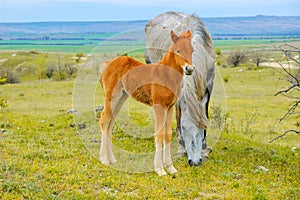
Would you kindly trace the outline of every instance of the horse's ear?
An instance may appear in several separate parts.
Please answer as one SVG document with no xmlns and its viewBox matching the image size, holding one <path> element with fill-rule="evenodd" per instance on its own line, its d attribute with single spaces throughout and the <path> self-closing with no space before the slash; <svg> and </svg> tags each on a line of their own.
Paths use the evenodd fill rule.
<svg viewBox="0 0 300 200">
<path fill-rule="evenodd" d="M 191 38 L 192 36 L 191 32 L 190 31 L 189 29 L 186 34 L 187 34 L 187 37 Z"/>
<path fill-rule="evenodd" d="M 178 41 L 178 37 L 173 31 L 172 29 L 170 33 L 172 41 L 175 43 Z"/>
</svg>

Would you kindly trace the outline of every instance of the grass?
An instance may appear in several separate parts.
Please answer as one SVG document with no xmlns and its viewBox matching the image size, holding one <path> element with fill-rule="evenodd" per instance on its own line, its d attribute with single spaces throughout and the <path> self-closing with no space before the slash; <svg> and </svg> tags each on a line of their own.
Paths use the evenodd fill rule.
<svg viewBox="0 0 300 200">
<path fill-rule="evenodd" d="M 215 47 L 223 48 L 221 49 L 224 50 L 238 50 L 251 48 L 255 48 L 270 47 L 271 45 L 275 45 L 279 43 L 286 43 L 295 42 L 299 42 L 299 40 L 298 38 L 292 39 L 278 39 L 272 38 L 274 39 L 253 39 L 245 40 L 241 39 L 241 40 L 236 39 L 220 40 L 214 40 L 213 42 Z"/>
<path fill-rule="evenodd" d="M 92 41 L 69 40 L 65 40 L 59 41 L 61 40 L 47 41 L 42 40 L 24 41 L 20 40 L 14 41 L 9 40 L 7 41 L 0 41 L 0 50 L 5 51 L 13 50 L 18 51 L 30 51 L 34 50 L 40 52 L 45 52 L 43 53 L 52 52 L 74 53 L 82 52 L 87 54 L 90 53 L 116 54 L 123 54 L 130 51 L 138 49 L 145 49 L 145 42 L 143 41 L 98 41 L 90 40 Z"/>
<path fill-rule="evenodd" d="M 190 168 L 187 164 L 185 158 L 179 158 L 175 160 L 175 166 L 180 172 L 174 176 L 159 177 L 153 172 L 135 174 L 123 172 L 101 165 L 98 160 L 88 153 L 77 134 L 76 130 L 71 125 L 73 121 L 72 116 L 64 113 L 51 117 L 43 115 L 33 115 L 17 114 L 6 110 L 5 118 L 0 120 L 5 123 L 8 131 L 2 134 L 2 142 L 1 146 L 3 157 L 1 166 L 2 172 L 1 179 L 1 199 L 20 199 L 24 198 L 33 199 L 125 199 L 197 199 L 295 199 L 299 198 L 299 162 L 299 149 L 294 153 L 289 146 L 266 145 L 252 140 L 242 135 L 234 133 L 222 135 L 214 149 L 210 159 L 201 167 Z M 263 166 L 270 171 L 265 173 L 257 167 Z M 153 147 L 153 141 L 148 141 L 148 148 Z"/>
<path fill-rule="evenodd" d="M 299 166 L 300 153 L 298 136 L 291 134 L 271 144 L 267 142 L 290 126 L 294 126 L 294 119 L 277 124 L 276 120 L 284 114 L 289 103 L 284 96 L 273 97 L 276 92 L 287 84 L 278 80 L 281 76 L 276 70 L 263 67 L 254 70 L 245 66 L 234 68 L 217 68 L 217 72 L 221 77 L 216 76 L 213 102 L 223 102 L 222 78 L 226 77 L 228 82 L 224 83 L 226 98 L 226 128 L 219 136 L 208 161 L 200 167 L 189 167 L 186 158 L 174 156 L 174 164 L 179 174 L 160 177 L 151 171 L 153 164 L 151 155 L 154 150 L 154 140 L 151 135 L 152 123 L 149 119 L 149 109 L 130 101 L 125 108 L 116 126 L 113 139 L 115 147 L 129 152 L 133 152 L 141 157 L 132 157 L 132 154 L 125 156 L 124 151 L 117 155 L 119 163 L 111 167 L 104 166 L 98 160 L 100 134 L 96 117 L 93 109 L 103 102 L 102 91 L 93 78 L 85 86 L 81 81 L 68 80 L 59 82 L 50 80 L 30 80 L 29 76 L 19 84 L 6 84 L 0 86 L 0 99 L 4 98 L 8 107 L 0 107 L 0 136 L 1 140 L 0 149 L 1 156 L 0 193 L 0 199 L 300 199 L 299 181 Z M 78 109 L 79 115 L 67 113 L 74 106 Z M 91 68 L 87 73 L 96 74 L 96 68 Z M 83 97 L 72 102 L 72 97 L 79 95 Z M 86 103 L 90 104 L 85 107 L 75 106 Z M 143 138 L 143 132 L 151 132 Z M 148 157 L 143 157 L 144 152 L 149 153 Z M 87 127 L 80 130 L 82 123 Z M 90 109 L 85 113 L 80 109 Z M 174 133 L 174 143 L 178 142 Z M 30 59 L 36 60 L 32 56 L 28 55 Z M 141 162 L 144 166 L 136 166 Z M 140 173 L 133 173 L 134 169 Z M 6 55 L 11 56 L 11 52 Z M 221 61 L 225 60 L 222 56 Z"/>
<path fill-rule="evenodd" d="M 236 67 L 238 68 L 224 69 L 221 70 L 224 77 L 228 77 L 228 82 L 225 84 L 227 100 L 227 112 L 230 114 L 229 119 L 237 129 L 236 131 L 243 132 L 256 139 L 263 142 L 267 142 L 272 138 L 290 127 L 294 127 L 294 123 L 296 122 L 296 118 L 290 119 L 278 124 L 278 120 L 284 115 L 291 102 L 285 96 L 274 96 L 275 93 L 283 88 L 286 83 L 279 79 L 280 76 L 276 70 L 272 68 L 266 68 L 262 67 L 256 70 L 249 70 L 242 67 Z M 293 137 L 287 137 L 285 141 L 288 140 L 291 145 L 298 145 L 298 141 Z M 245 128 L 247 121 L 251 127 L 251 131 L 247 134 Z M 252 122 L 248 121 L 251 117 L 253 118 Z"/>
</svg>

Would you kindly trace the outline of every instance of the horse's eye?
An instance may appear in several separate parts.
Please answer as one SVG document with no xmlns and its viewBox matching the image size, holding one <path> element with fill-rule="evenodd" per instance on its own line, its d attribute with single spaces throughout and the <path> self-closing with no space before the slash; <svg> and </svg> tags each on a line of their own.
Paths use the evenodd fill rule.
<svg viewBox="0 0 300 200">
<path fill-rule="evenodd" d="M 180 50 L 178 49 L 175 51 L 179 54 L 180 54 Z"/>
</svg>

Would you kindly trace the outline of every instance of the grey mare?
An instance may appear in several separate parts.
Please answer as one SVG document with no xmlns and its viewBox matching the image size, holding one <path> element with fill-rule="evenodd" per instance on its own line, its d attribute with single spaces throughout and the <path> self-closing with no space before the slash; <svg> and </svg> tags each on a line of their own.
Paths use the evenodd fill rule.
<svg viewBox="0 0 300 200">
<path fill-rule="evenodd" d="M 174 30 L 177 34 L 185 30 L 190 30 L 192 34 L 192 43 L 194 50 L 192 59 L 194 70 L 192 76 L 184 76 L 182 93 L 176 106 L 176 113 L 177 129 L 180 144 L 178 152 L 181 154 L 186 153 L 188 157 L 188 164 L 191 166 L 201 164 L 204 156 L 202 152 L 207 148 L 206 141 L 206 130 L 208 123 L 208 108 L 210 97 L 212 93 L 215 65 L 215 55 L 212 40 L 209 31 L 203 23 L 197 16 L 176 12 L 167 12 L 157 16 L 148 22 L 145 27 L 146 37 L 146 50 L 145 57 L 147 63 L 155 63 L 161 59 L 167 51 L 171 43 L 169 36 L 170 30 Z"/>
</svg>

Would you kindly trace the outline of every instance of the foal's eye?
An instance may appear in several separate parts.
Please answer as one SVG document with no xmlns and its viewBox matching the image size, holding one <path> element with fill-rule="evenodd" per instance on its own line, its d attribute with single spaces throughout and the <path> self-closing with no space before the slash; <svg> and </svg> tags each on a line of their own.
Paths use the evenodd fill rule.
<svg viewBox="0 0 300 200">
<path fill-rule="evenodd" d="M 180 54 L 180 50 L 178 49 L 175 51 L 179 54 Z"/>
</svg>

